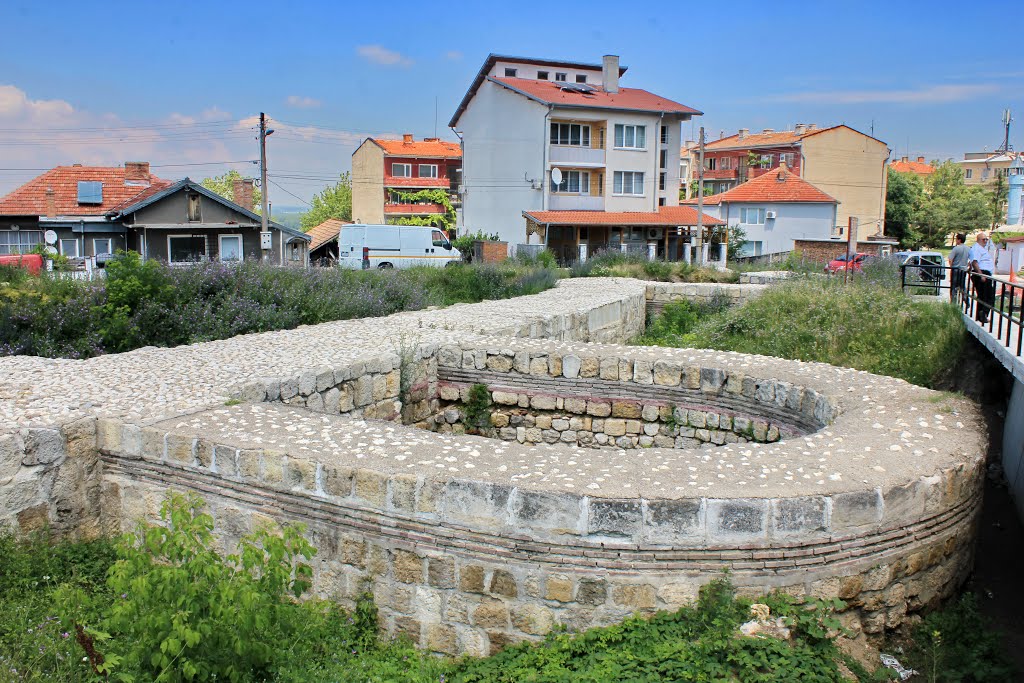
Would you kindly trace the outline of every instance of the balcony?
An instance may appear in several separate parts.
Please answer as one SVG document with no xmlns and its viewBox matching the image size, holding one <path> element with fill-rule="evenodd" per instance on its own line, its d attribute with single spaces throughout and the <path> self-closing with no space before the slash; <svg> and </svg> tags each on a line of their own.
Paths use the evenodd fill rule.
<svg viewBox="0 0 1024 683">
<path fill-rule="evenodd" d="M 550 145 L 549 152 L 549 162 L 553 165 L 571 165 L 577 167 L 605 167 L 605 150 L 601 148 L 595 148 L 566 145 Z"/>
<path fill-rule="evenodd" d="M 604 211 L 604 197 L 598 196 L 567 194 L 550 194 L 548 201 L 548 210 L 583 210 Z"/>
<path fill-rule="evenodd" d="M 738 176 L 738 169 L 720 169 L 710 170 L 706 169 L 704 172 L 704 180 L 727 180 L 736 179 Z"/>
<path fill-rule="evenodd" d="M 445 207 L 440 204 L 430 203 L 417 203 L 413 204 L 391 203 L 384 205 L 384 213 L 390 215 L 424 215 L 441 214 L 445 213 Z"/>
<path fill-rule="evenodd" d="M 406 177 L 384 176 L 384 187 L 391 187 L 426 188 L 450 188 L 450 179 L 446 177 L 433 178 L 429 177 Z"/>
</svg>

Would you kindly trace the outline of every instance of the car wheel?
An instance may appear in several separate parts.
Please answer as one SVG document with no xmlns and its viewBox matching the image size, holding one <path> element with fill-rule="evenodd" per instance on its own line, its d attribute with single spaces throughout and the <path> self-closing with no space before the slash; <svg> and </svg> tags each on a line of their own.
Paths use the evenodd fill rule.
<svg viewBox="0 0 1024 683">
<path fill-rule="evenodd" d="M 378 265 L 377 268 L 381 270 L 393 269 L 393 265 L 392 264 L 387 262 L 383 262 Z"/>
</svg>

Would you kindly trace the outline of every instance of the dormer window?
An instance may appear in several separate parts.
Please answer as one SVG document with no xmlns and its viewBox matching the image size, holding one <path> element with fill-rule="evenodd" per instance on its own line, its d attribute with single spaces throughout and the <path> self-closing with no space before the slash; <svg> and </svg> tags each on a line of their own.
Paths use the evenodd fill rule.
<svg viewBox="0 0 1024 683">
<path fill-rule="evenodd" d="M 77 185 L 78 191 L 77 202 L 81 204 L 97 205 L 103 203 L 102 194 L 103 183 L 100 181 L 79 181 Z"/>
<path fill-rule="evenodd" d="M 537 79 L 540 80 L 549 80 L 549 72 L 547 71 L 538 71 L 537 74 Z"/>
<path fill-rule="evenodd" d="M 201 222 L 201 208 L 200 195 L 197 193 L 189 193 L 188 198 L 188 222 Z"/>
<path fill-rule="evenodd" d="M 584 74 L 580 74 L 576 75 L 576 83 L 580 83 L 583 84 L 587 83 L 587 76 Z"/>
<path fill-rule="evenodd" d="M 556 72 L 555 75 L 555 81 L 558 82 L 565 82 L 567 79 L 567 74 L 563 72 Z"/>
<path fill-rule="evenodd" d="M 513 78 L 517 76 L 517 69 L 513 68 L 505 68 L 504 73 L 505 77 L 511 77 Z"/>
</svg>

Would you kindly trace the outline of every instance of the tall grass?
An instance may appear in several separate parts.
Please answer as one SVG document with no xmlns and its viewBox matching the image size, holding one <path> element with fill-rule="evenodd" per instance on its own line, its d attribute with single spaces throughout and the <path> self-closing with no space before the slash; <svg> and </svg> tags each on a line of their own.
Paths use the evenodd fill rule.
<svg viewBox="0 0 1024 683">
<path fill-rule="evenodd" d="M 295 270 L 278 268 L 253 261 L 238 264 L 206 263 L 174 268 L 155 261 L 143 262 L 129 253 L 107 265 L 107 279 L 92 283 L 28 276 L 6 269 L 0 273 L 0 355 L 34 355 L 50 357 L 81 358 L 147 346 L 172 346 L 336 320 L 389 315 L 396 312 L 539 293 L 555 285 L 556 271 L 541 266 L 460 264 L 445 268 L 357 271 L 338 269 Z"/>
<path fill-rule="evenodd" d="M 617 250 L 602 250 L 596 252 L 585 261 L 579 261 L 570 268 L 571 277 L 623 277 L 666 282 L 720 282 L 733 283 L 738 282 L 738 273 L 730 271 L 721 271 L 712 267 L 695 266 L 684 262 L 670 262 L 649 259 L 646 253 L 623 253 Z"/>
</svg>

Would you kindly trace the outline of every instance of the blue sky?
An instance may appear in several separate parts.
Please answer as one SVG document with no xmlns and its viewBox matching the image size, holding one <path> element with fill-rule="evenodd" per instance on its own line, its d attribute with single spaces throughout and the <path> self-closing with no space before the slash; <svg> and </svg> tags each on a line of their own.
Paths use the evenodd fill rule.
<svg viewBox="0 0 1024 683">
<path fill-rule="evenodd" d="M 160 176 L 201 178 L 233 168 L 254 175 L 255 165 L 237 162 L 257 158 L 251 118 L 263 109 L 276 120 L 268 151 L 275 204 L 300 204 L 350 165 L 351 152 L 366 135 L 434 134 L 444 137 L 452 137 L 445 125 L 488 52 L 599 62 L 602 54 L 616 53 L 629 68 L 622 85 L 645 88 L 706 112 L 694 125 L 704 125 L 711 140 L 742 127 L 785 129 L 797 122 L 845 123 L 885 140 L 895 155 L 960 158 L 964 151 L 994 147 L 1002 141 L 1001 111 L 1010 107 L 1018 119 L 1011 142 L 1024 149 L 1024 64 L 1004 29 L 1013 22 L 1004 6 L 993 2 L 749 2 L 647 5 L 643 3 L 437 3 L 263 2 L 179 3 L 3 0 L 0 15 L 5 37 L 0 43 L 0 195 L 37 174 L 33 169 L 67 163 L 116 164 L 129 159 L 150 160 Z"/>
</svg>

